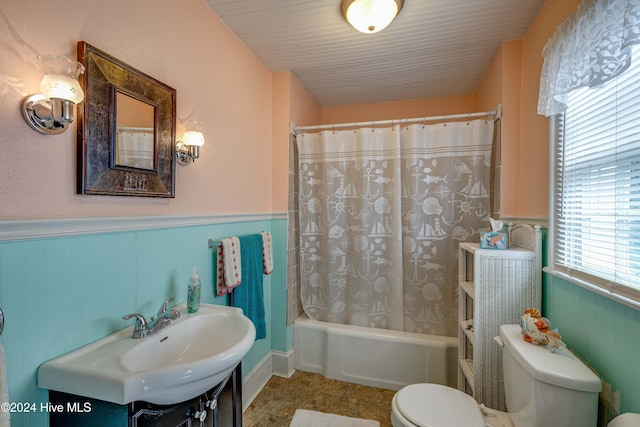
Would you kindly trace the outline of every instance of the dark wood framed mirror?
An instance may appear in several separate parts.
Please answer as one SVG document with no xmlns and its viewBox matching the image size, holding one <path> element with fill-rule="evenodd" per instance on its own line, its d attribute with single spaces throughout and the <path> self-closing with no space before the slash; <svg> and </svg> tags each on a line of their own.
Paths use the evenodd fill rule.
<svg viewBox="0 0 640 427">
<path fill-rule="evenodd" d="M 81 40 L 78 44 L 78 61 L 85 66 L 85 72 L 80 77 L 80 82 L 85 94 L 85 99 L 82 108 L 78 108 L 79 123 L 78 128 L 77 189 L 78 194 L 160 197 L 175 197 L 176 90 Z"/>
</svg>

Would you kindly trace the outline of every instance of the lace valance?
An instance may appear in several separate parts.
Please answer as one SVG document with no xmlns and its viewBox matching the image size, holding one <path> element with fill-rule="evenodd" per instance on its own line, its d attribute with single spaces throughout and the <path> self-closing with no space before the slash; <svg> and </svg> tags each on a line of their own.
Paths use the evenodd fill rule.
<svg viewBox="0 0 640 427">
<path fill-rule="evenodd" d="M 583 87 L 596 87 L 619 75 L 627 69 L 631 62 L 631 46 L 640 43 L 640 0 L 584 0 L 576 12 L 560 25 L 553 37 L 549 39 L 543 51 L 544 63 L 541 76 L 538 106 L 538 113 L 547 116 L 560 113 L 565 110 L 567 94 L 571 91 Z"/>
</svg>

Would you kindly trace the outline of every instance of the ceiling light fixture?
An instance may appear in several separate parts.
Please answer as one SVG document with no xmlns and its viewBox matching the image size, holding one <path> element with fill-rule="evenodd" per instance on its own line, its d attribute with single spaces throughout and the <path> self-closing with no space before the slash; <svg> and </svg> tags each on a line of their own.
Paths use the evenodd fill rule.
<svg viewBox="0 0 640 427">
<path fill-rule="evenodd" d="M 340 6 L 341 12 L 345 19 L 357 30 L 363 33 L 370 34 L 376 33 L 387 27 L 396 17 L 401 10 L 404 4 L 404 0 L 342 0 Z"/>
</svg>

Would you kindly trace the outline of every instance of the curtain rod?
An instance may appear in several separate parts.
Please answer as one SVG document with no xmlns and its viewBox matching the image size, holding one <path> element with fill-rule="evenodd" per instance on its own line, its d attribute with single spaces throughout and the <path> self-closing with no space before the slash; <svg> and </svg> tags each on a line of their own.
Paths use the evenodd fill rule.
<svg viewBox="0 0 640 427">
<path fill-rule="evenodd" d="M 299 132 L 318 130 L 329 130 L 345 128 L 372 126 L 399 125 L 414 123 L 418 123 L 430 121 L 443 121 L 457 119 L 466 119 L 482 117 L 489 117 L 493 116 L 495 121 L 500 119 L 502 114 L 502 106 L 500 103 L 494 111 L 490 111 L 474 113 L 425 117 L 418 118 L 400 119 L 362 122 L 345 123 L 324 125 L 304 126 L 298 127 L 292 124 L 290 130 L 293 135 Z"/>
<path fill-rule="evenodd" d="M 115 131 L 121 132 L 142 133 L 153 133 L 154 129 L 153 127 L 134 127 L 118 126 Z"/>
</svg>

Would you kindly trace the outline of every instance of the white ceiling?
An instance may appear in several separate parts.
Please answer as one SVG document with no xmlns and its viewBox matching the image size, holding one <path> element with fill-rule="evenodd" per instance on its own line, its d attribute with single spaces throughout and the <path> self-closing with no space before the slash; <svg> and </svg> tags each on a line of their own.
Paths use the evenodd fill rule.
<svg viewBox="0 0 640 427">
<path fill-rule="evenodd" d="M 405 0 L 404 8 L 387 29 L 375 34 L 361 34 L 347 24 L 339 11 L 340 0 L 205 0 L 208 5 L 257 56 L 272 71 L 291 71 L 316 98 L 322 106 L 327 106 L 470 94 L 474 92 L 501 42 L 521 39 L 545 0 Z"/>
</svg>

